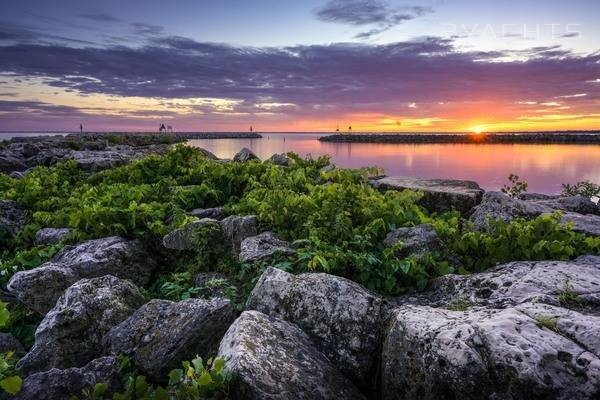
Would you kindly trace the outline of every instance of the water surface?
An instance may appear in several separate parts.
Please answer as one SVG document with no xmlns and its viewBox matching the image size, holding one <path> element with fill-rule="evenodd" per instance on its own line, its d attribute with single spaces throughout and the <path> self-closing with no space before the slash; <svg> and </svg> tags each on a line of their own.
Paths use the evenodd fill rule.
<svg viewBox="0 0 600 400">
<path fill-rule="evenodd" d="M 561 192 L 561 183 L 571 183 L 586 179 L 600 184 L 600 145 L 570 145 L 492 144 L 488 145 L 474 144 L 393 144 L 359 143 L 329 143 L 317 141 L 321 134 L 263 134 L 263 139 L 237 139 L 191 140 L 190 145 L 205 148 L 221 158 L 230 158 L 243 147 L 247 147 L 257 154 L 260 158 L 265 159 L 276 153 L 292 151 L 304 156 L 310 154 L 314 156 L 329 154 L 336 165 L 343 167 L 377 166 L 384 168 L 386 174 L 412 176 L 430 178 L 449 178 L 474 180 L 487 190 L 498 190 L 506 182 L 509 174 L 513 172 L 529 182 L 529 191 L 552 194 Z"/>
</svg>

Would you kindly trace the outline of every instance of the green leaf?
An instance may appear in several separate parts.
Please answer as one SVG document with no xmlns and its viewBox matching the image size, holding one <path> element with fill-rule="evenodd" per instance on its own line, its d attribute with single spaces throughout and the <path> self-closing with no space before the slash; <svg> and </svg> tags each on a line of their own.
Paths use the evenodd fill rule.
<svg viewBox="0 0 600 400">
<path fill-rule="evenodd" d="M 22 381 L 21 377 L 17 376 L 10 376 L 0 380 L 0 386 L 6 392 L 11 395 L 14 395 L 20 392 L 22 385 Z"/>
<path fill-rule="evenodd" d="M 135 389 L 136 397 L 140 398 L 145 396 L 147 394 L 148 390 L 148 385 L 145 377 L 140 375 L 141 376 L 138 376 L 136 380 Z"/>
<path fill-rule="evenodd" d="M 202 358 L 200 356 L 196 356 L 192 361 L 193 366 L 196 373 L 199 373 L 204 370 L 204 366 Z"/>
<path fill-rule="evenodd" d="M 154 394 L 154 400 L 169 400 L 169 396 L 168 393 L 163 387 L 159 386 L 158 386 L 155 391 Z"/>
<path fill-rule="evenodd" d="M 223 358 L 216 358 L 213 365 L 213 370 L 217 372 L 218 372 L 222 371 L 225 365 L 225 359 Z"/>
<path fill-rule="evenodd" d="M 4 327 L 9 320 L 10 318 L 10 312 L 8 311 L 6 307 L 6 303 L 2 302 L 0 302 L 0 328 Z"/>
<path fill-rule="evenodd" d="M 168 374 L 169 378 L 169 386 L 172 386 L 180 382 L 183 376 L 183 370 L 181 369 L 174 369 Z"/>
<path fill-rule="evenodd" d="M 198 381 L 201 386 L 207 386 L 211 384 L 213 380 L 209 372 L 205 371 L 200 375 Z"/>
<path fill-rule="evenodd" d="M 93 400 L 97 400 L 102 399 L 102 398 L 108 387 L 106 383 L 97 383 L 94 387 L 92 395 Z"/>
</svg>

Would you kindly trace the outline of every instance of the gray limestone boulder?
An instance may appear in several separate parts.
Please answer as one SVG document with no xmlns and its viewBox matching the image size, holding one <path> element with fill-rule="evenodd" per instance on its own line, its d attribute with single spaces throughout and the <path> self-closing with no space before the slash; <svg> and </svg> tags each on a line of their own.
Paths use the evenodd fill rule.
<svg viewBox="0 0 600 400">
<path fill-rule="evenodd" d="M 212 160 L 219 160 L 219 159 L 216 155 L 209 151 L 203 148 L 196 148 L 197 151 L 201 152 L 204 156 L 206 158 Z"/>
<path fill-rule="evenodd" d="M 420 294 L 400 297 L 397 301 L 403 304 L 410 304 L 429 305 L 437 307 L 449 307 L 458 299 L 474 306 L 483 306 L 495 308 L 502 308 L 528 302 L 541 302 L 554 305 L 560 305 L 561 294 L 568 292 L 576 296 L 583 302 L 591 305 L 600 304 L 600 257 L 594 256 L 587 256 L 571 261 L 510 262 L 490 269 L 485 272 L 465 276 L 459 275 L 446 275 L 435 279 L 431 281 L 426 292 Z"/>
<path fill-rule="evenodd" d="M 239 152 L 234 155 L 233 161 L 242 162 L 248 161 L 256 159 L 260 159 L 249 149 L 244 147 Z"/>
<path fill-rule="evenodd" d="M 584 215 L 572 212 L 563 212 L 561 219 L 562 224 L 568 224 L 573 227 L 573 231 L 584 234 L 590 236 L 600 236 L 600 216 L 596 215 Z"/>
<path fill-rule="evenodd" d="M 599 333 L 600 317 L 585 316 L 569 310 L 556 312 L 536 303 L 525 303 L 516 308 L 494 309 L 485 308 L 462 311 L 454 311 L 423 306 L 405 306 L 396 310 L 382 350 L 382 391 L 384 399 L 437 399 L 444 398 L 477 399 L 592 399 L 600 396 L 600 360 L 598 356 L 598 342 L 593 336 Z"/>
<path fill-rule="evenodd" d="M 257 235 L 258 225 L 258 220 L 256 216 L 252 215 L 244 216 L 234 215 L 225 218 L 219 221 L 209 218 L 204 218 L 198 221 L 192 222 L 178 229 L 176 229 L 163 237 L 163 246 L 169 249 L 180 250 L 198 250 L 200 242 L 206 242 L 210 244 L 215 248 L 219 248 L 230 249 L 236 258 L 239 255 L 241 243 L 246 238 Z"/>
<path fill-rule="evenodd" d="M 268 162 L 275 165 L 282 166 L 289 166 L 291 161 L 289 157 L 285 154 L 274 154 L 266 161 Z"/>
<path fill-rule="evenodd" d="M 531 219 L 541 215 L 561 211 L 566 216 L 575 221 L 580 225 L 596 224 L 599 219 L 593 214 L 598 214 L 598 207 L 588 199 L 581 196 L 574 196 L 541 198 L 537 195 L 518 198 L 512 198 L 501 192 L 488 192 L 484 194 L 482 202 L 474 208 L 470 219 L 476 229 L 481 230 L 489 230 L 490 226 L 489 224 L 490 220 L 501 220 L 505 222 L 510 222 L 517 218 Z M 592 222 L 587 223 L 588 220 Z"/>
<path fill-rule="evenodd" d="M 35 245 L 40 246 L 51 245 L 59 243 L 62 239 L 66 238 L 73 231 L 68 228 L 42 228 L 36 232 L 35 239 Z"/>
<path fill-rule="evenodd" d="M 11 173 L 15 171 L 23 171 L 29 168 L 24 162 L 24 160 L 13 155 L 5 152 L 4 154 L 0 154 L 0 173 Z"/>
<path fill-rule="evenodd" d="M 584 256 L 572 261 L 513 262 L 470 276 L 448 275 L 434 280 L 426 293 L 402 297 L 393 312 L 382 349 L 381 366 L 381 385 L 384 399 L 432 399 L 445 398 L 478 399 L 482 398 L 501 399 L 543 398 L 548 399 L 594 399 L 600 397 L 600 316 L 600 256 Z"/>
<path fill-rule="evenodd" d="M 233 323 L 221 341 L 218 356 L 227 359 L 226 366 L 233 376 L 230 386 L 231 398 L 254 400 L 280 400 L 347 399 L 365 399 L 357 388 L 335 368 L 334 364 L 318 351 L 311 340 L 304 332 L 294 325 L 279 319 L 271 317 L 256 311 L 246 311 Z"/>
<path fill-rule="evenodd" d="M 428 224 L 424 224 L 413 227 L 398 228 L 392 231 L 387 235 L 383 243 L 387 248 L 401 243 L 401 247 L 396 252 L 396 257 L 406 257 L 410 255 L 421 255 L 427 252 L 443 251 L 444 246 L 437 234 L 432 225 Z"/>
<path fill-rule="evenodd" d="M 431 212 L 436 212 L 440 213 L 455 209 L 464 214 L 469 213 L 472 208 L 481 202 L 482 196 L 484 192 L 476 182 L 461 180 L 429 179 L 409 177 L 382 177 L 384 178 L 370 180 L 370 183 L 376 188 L 382 190 L 410 190 L 423 192 L 423 197 L 420 202 L 421 205 Z"/>
<path fill-rule="evenodd" d="M 224 209 L 221 207 L 216 207 L 212 208 L 200 208 L 192 210 L 189 214 L 198 218 L 201 219 L 207 218 L 215 220 L 222 220 L 225 216 Z"/>
<path fill-rule="evenodd" d="M 155 299 L 145 304 L 128 318 L 110 330 L 104 338 L 105 347 L 115 354 L 124 354 L 130 357 L 137 368 L 155 381 L 164 382 L 171 370 L 180 367 L 182 361 L 191 359 L 198 355 L 204 358 L 214 356 L 223 335 L 235 318 L 235 312 L 228 299 L 214 298 L 210 300 L 192 299 L 176 302 Z"/>
<path fill-rule="evenodd" d="M 25 350 L 19 340 L 10 333 L 0 332 L 0 353 L 12 352 L 19 356 L 25 354 Z"/>
<path fill-rule="evenodd" d="M 0 200 L 0 238 L 4 235 L 8 235 L 8 237 L 14 237 L 22 230 L 26 223 L 27 219 L 27 212 L 20 207 L 15 201 L 9 200 Z"/>
<path fill-rule="evenodd" d="M 286 255 L 295 254 L 296 251 L 291 247 L 289 242 L 279 239 L 271 232 L 265 232 L 256 236 L 248 237 L 241 242 L 239 259 L 243 262 L 253 262 L 267 259 L 277 254 Z"/>
<path fill-rule="evenodd" d="M 128 279 L 138 285 L 143 285 L 149 282 L 157 265 L 139 240 L 127 240 L 120 237 L 107 237 L 83 242 L 76 245 L 63 248 L 51 261 L 31 270 L 17 272 L 10 280 L 7 286 L 8 290 L 29 307 L 39 313 L 44 314 L 53 307 L 57 300 L 69 286 L 81 279 L 98 277 L 110 274 L 123 279 Z"/>
<path fill-rule="evenodd" d="M 204 218 L 200 220 L 192 222 L 182 227 L 172 231 L 163 237 L 163 246 L 168 249 L 177 250 L 197 250 L 199 247 L 201 242 L 205 241 L 217 243 L 221 241 L 222 233 L 220 225 L 216 220 L 209 218 Z"/>
<path fill-rule="evenodd" d="M 227 245 L 231 247 L 234 255 L 239 255 L 241 244 L 243 240 L 249 237 L 258 235 L 258 218 L 254 215 L 238 216 L 240 215 L 232 215 L 218 222 L 222 230 L 223 235 L 227 242 Z"/>
<path fill-rule="evenodd" d="M 246 309 L 258 311 L 290 322 L 298 326 L 313 340 L 317 347 L 342 373 L 350 378 L 358 387 L 370 387 L 377 361 L 382 329 L 385 317 L 385 307 L 383 299 L 373 294 L 358 284 L 340 277 L 319 273 L 311 273 L 295 276 L 284 271 L 269 267 L 260 278 L 247 301 Z"/>
<path fill-rule="evenodd" d="M 68 288 L 58 301 L 55 307 L 48 312 L 36 330 L 34 347 L 17 363 L 17 368 L 25 375 L 57 368 L 80 367 L 103 354 L 102 339 L 107 332 L 133 314 L 145 301 L 138 288 L 129 281 L 107 275 L 102 277 L 90 279 L 82 279 Z"/>
<path fill-rule="evenodd" d="M 23 382 L 21 391 L 15 396 L 9 398 L 17 400 L 45 399 L 62 400 L 68 400 L 74 397 L 79 398 L 83 395 L 83 390 L 92 390 L 97 383 L 103 383 L 107 385 L 107 390 L 104 395 L 108 395 L 121 390 L 121 377 L 119 373 L 119 361 L 117 357 L 104 357 L 93 360 L 81 368 L 74 368 L 60 369 L 54 368 L 47 371 L 35 373 L 27 377 Z"/>
</svg>

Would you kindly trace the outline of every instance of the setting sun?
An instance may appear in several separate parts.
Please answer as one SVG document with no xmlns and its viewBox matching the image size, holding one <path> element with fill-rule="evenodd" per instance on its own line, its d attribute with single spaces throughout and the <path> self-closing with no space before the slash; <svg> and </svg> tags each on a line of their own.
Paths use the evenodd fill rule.
<svg viewBox="0 0 600 400">
<path fill-rule="evenodd" d="M 475 126 L 470 129 L 472 133 L 477 134 L 481 134 L 485 132 L 485 127 L 481 126 Z"/>
</svg>

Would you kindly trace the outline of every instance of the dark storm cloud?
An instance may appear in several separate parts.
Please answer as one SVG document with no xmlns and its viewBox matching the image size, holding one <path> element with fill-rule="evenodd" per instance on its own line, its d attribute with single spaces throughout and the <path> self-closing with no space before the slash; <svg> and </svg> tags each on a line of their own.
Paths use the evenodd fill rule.
<svg viewBox="0 0 600 400">
<path fill-rule="evenodd" d="M 395 111 L 399 104 L 409 102 L 476 101 L 480 99 L 512 102 L 543 99 L 574 93 L 589 93 L 587 99 L 591 101 L 599 97 L 593 81 L 598 78 L 599 54 L 579 56 L 557 47 L 540 47 L 518 52 L 457 52 L 451 41 L 435 38 L 381 45 L 343 44 L 298 46 L 277 48 L 238 47 L 221 44 L 199 42 L 182 37 L 157 37 L 140 47 L 113 46 L 76 48 L 65 45 L 41 45 L 26 43 L 0 47 L 0 72 L 40 79 L 53 86 L 88 94 L 100 93 L 110 95 L 164 98 L 189 98 L 206 97 L 242 100 L 244 108 L 260 102 L 291 103 L 298 106 L 288 113 L 346 112 L 356 110 Z M 518 61 L 497 61 L 510 56 L 522 58 Z"/>
<path fill-rule="evenodd" d="M 318 19 L 325 22 L 330 22 L 346 24 L 356 26 L 365 26 L 370 25 L 374 27 L 369 30 L 358 34 L 356 38 L 368 38 L 387 30 L 405 21 L 411 20 L 432 11 L 430 8 L 418 6 L 406 7 L 399 7 L 395 8 L 384 2 L 376 0 L 331 0 L 322 7 L 315 10 L 315 14 Z"/>
</svg>

